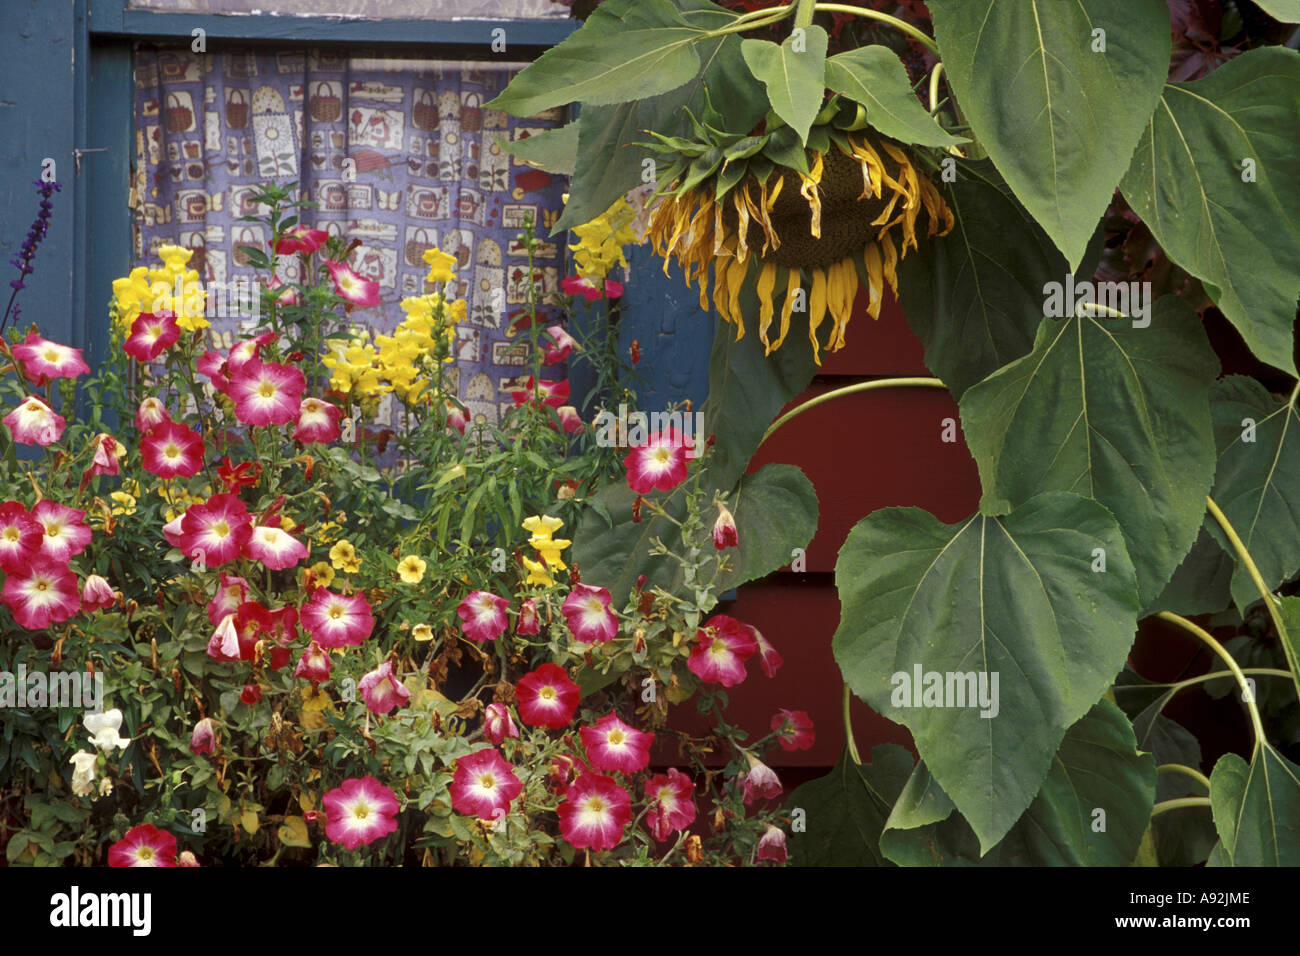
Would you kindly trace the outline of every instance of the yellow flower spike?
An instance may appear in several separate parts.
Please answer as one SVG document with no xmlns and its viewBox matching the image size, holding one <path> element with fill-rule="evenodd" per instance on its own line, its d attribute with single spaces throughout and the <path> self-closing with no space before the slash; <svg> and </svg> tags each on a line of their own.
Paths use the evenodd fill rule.
<svg viewBox="0 0 1300 956">
<path fill-rule="evenodd" d="M 774 305 L 772 299 L 772 293 L 775 287 L 778 266 L 772 262 L 767 262 L 761 267 L 757 282 L 757 290 L 760 306 L 760 313 L 758 331 L 760 339 L 770 353 L 768 331 L 774 317 Z"/>
<path fill-rule="evenodd" d="M 809 337 L 812 345 L 815 361 L 820 365 L 817 331 L 825 315 L 827 300 L 827 275 L 825 270 L 814 270 L 811 291 L 809 297 Z"/>
<path fill-rule="evenodd" d="M 430 248 L 422 254 L 423 261 L 431 267 L 425 281 L 432 282 L 446 283 L 455 279 L 455 273 L 452 268 L 457 262 L 457 257 L 436 248 Z"/>
</svg>

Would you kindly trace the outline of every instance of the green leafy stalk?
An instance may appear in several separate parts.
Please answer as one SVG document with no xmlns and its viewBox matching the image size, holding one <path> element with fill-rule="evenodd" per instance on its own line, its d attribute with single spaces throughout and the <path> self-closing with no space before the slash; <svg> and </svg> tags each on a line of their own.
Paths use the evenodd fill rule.
<svg viewBox="0 0 1300 956">
<path fill-rule="evenodd" d="M 1242 700 L 1246 704 L 1250 717 L 1255 738 L 1255 748 L 1266 742 L 1260 714 L 1249 685 L 1240 667 L 1230 653 L 1215 638 L 1202 628 L 1182 616 L 1166 611 L 1161 611 L 1156 616 L 1180 627 L 1197 637 L 1219 656 L 1225 662 L 1237 681 L 1242 693 Z"/>
</svg>

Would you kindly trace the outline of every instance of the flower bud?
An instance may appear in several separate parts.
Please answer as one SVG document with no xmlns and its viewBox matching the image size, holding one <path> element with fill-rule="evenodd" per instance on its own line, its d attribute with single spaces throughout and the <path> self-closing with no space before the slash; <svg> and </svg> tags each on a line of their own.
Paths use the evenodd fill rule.
<svg viewBox="0 0 1300 956">
<path fill-rule="evenodd" d="M 719 514 L 712 531 L 714 547 L 720 551 L 730 547 L 738 547 L 738 533 L 732 512 L 721 502 L 717 502 Z"/>
<path fill-rule="evenodd" d="M 206 754 L 210 755 L 214 753 L 216 742 L 215 726 L 211 718 L 206 717 L 197 722 L 193 731 L 190 746 L 191 752 L 195 754 Z"/>
</svg>

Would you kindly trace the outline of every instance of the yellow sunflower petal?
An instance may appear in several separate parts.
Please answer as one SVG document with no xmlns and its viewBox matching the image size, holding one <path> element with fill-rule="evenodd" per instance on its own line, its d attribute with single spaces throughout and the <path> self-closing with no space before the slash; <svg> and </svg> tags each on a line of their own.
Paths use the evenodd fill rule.
<svg viewBox="0 0 1300 956">
<path fill-rule="evenodd" d="M 897 282 L 896 267 L 899 256 L 891 238 L 886 236 L 879 241 L 884 254 L 883 271 L 884 278 L 888 281 L 890 287 L 897 295 Z M 866 262 L 864 257 L 864 266 Z"/>
<path fill-rule="evenodd" d="M 750 221 L 748 206 L 744 200 L 742 187 L 734 190 L 731 194 L 732 202 L 737 214 L 738 222 L 736 232 L 738 253 L 742 256 L 747 256 L 748 252 L 747 238 Z"/>
<path fill-rule="evenodd" d="M 868 293 L 869 297 L 868 312 L 874 320 L 879 318 L 883 297 L 883 267 L 881 249 L 878 244 L 872 243 L 865 250 L 863 259 L 869 281 Z"/>
<path fill-rule="evenodd" d="M 813 349 L 815 362 L 820 366 L 821 362 L 819 355 L 820 348 L 816 333 L 818 328 L 825 316 L 827 301 L 827 278 L 826 271 L 821 268 L 817 268 L 812 271 L 812 285 L 809 300 L 809 335 Z"/>
<path fill-rule="evenodd" d="M 767 349 L 768 355 L 774 349 L 779 348 L 784 341 L 788 333 L 792 312 L 796 297 L 800 290 L 800 280 L 801 276 L 799 268 L 791 268 L 788 276 L 786 294 L 782 310 L 777 341 Z"/>
<path fill-rule="evenodd" d="M 758 332 L 760 338 L 764 345 L 770 349 L 767 334 L 773 319 L 774 307 L 772 296 L 775 286 L 778 268 L 774 262 L 765 262 L 759 273 L 756 286 L 760 309 Z"/>
<path fill-rule="evenodd" d="M 739 296 L 748 266 L 748 260 L 737 255 L 732 260 L 728 268 L 728 305 L 737 326 L 736 337 L 737 342 L 744 337 L 744 329 L 743 317 L 739 303 Z"/>
</svg>

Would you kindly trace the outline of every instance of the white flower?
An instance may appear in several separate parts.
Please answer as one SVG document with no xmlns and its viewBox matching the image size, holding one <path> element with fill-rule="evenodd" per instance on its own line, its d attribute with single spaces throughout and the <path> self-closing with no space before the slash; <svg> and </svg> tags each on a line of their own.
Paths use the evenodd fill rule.
<svg viewBox="0 0 1300 956">
<path fill-rule="evenodd" d="M 107 776 L 100 779 L 98 786 L 100 796 L 106 796 L 111 795 L 113 788 L 112 780 Z"/>
<path fill-rule="evenodd" d="M 72 787 L 74 795 L 81 796 L 88 796 L 94 791 L 95 777 L 95 765 L 97 758 L 95 754 L 80 751 L 71 757 L 69 762 L 74 765 L 74 772 L 72 780 Z"/>
<path fill-rule="evenodd" d="M 101 714 L 87 714 L 84 719 L 86 728 L 91 734 L 92 742 L 96 747 L 110 752 L 115 747 L 125 749 L 129 743 L 131 739 L 120 737 L 118 733 L 123 717 L 122 712 L 116 708 Z"/>
</svg>

